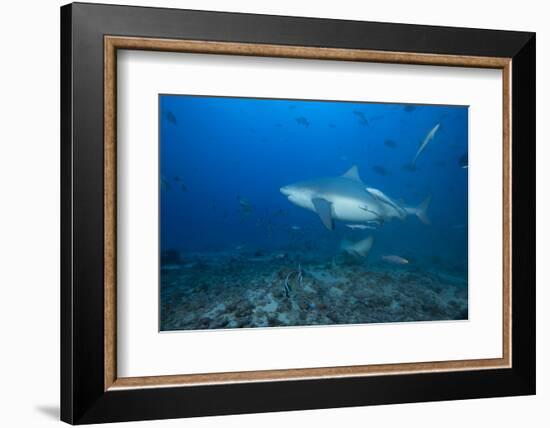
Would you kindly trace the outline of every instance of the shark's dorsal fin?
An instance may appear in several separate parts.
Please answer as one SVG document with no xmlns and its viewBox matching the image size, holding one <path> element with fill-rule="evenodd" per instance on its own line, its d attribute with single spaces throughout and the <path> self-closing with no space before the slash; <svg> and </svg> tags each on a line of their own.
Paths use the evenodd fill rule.
<svg viewBox="0 0 550 428">
<path fill-rule="evenodd" d="M 330 230 L 334 230 L 334 221 L 332 215 L 332 204 L 325 199 L 319 198 L 313 198 L 312 202 L 316 211 L 325 227 Z"/>
<path fill-rule="evenodd" d="M 342 175 L 342 177 L 350 179 L 360 183 L 362 183 L 362 181 L 359 175 L 357 166 L 355 165 L 348 170 L 348 171 Z"/>
</svg>

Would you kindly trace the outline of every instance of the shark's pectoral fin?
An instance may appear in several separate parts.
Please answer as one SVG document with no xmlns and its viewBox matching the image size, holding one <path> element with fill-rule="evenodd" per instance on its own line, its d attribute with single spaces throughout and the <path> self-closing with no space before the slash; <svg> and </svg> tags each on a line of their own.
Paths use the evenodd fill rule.
<svg viewBox="0 0 550 428">
<path fill-rule="evenodd" d="M 313 198 L 312 202 L 316 211 L 325 227 L 330 230 L 334 230 L 334 220 L 332 214 L 332 203 L 331 203 L 325 199 L 319 198 Z"/>
</svg>

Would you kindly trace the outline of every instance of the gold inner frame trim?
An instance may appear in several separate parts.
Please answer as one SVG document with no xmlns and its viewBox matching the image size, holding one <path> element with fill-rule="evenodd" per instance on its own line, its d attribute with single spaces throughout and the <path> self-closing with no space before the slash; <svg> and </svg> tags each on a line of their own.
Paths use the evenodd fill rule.
<svg viewBox="0 0 550 428">
<path fill-rule="evenodd" d="M 511 190 L 512 180 L 511 157 L 511 58 L 429 54 L 296 46 L 146 38 L 110 36 L 104 36 L 104 386 L 105 390 L 152 387 L 185 386 L 271 381 L 286 381 L 317 378 L 333 378 L 416 373 L 505 368 L 511 367 L 511 276 L 512 272 L 511 259 Z M 503 86 L 503 241 L 503 320 L 502 324 L 503 344 L 502 358 L 410 363 L 253 371 L 121 378 L 117 377 L 116 266 L 116 238 L 117 234 L 116 201 L 117 176 L 116 143 L 117 116 L 116 108 L 117 72 L 117 49 L 271 57 L 404 64 L 451 66 L 501 69 Z"/>
</svg>

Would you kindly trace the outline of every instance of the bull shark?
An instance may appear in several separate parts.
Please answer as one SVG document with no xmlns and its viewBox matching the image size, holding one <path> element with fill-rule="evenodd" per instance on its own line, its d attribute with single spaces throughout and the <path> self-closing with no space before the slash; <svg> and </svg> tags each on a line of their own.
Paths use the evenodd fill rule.
<svg viewBox="0 0 550 428">
<path fill-rule="evenodd" d="M 354 224 L 365 224 L 374 223 L 380 225 L 389 220 L 396 218 L 403 220 L 409 215 L 415 215 L 423 222 L 428 224 L 427 211 L 431 198 L 427 198 L 417 207 L 407 207 L 398 203 L 377 189 L 366 186 L 359 176 L 357 166 L 353 166 L 344 174 L 338 177 L 320 178 L 294 183 L 280 188 L 281 193 L 285 195 L 291 203 L 317 213 L 324 226 L 330 230 L 334 229 L 336 220 Z"/>
</svg>

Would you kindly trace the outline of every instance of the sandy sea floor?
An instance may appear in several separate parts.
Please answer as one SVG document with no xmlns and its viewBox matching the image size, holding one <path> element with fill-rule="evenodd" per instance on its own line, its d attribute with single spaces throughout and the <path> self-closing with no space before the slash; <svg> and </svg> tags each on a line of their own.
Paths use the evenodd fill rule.
<svg viewBox="0 0 550 428">
<path fill-rule="evenodd" d="M 190 254 L 181 263 L 163 265 L 161 272 L 161 308 L 160 327 L 161 331 L 236 328 L 375 323 L 419 321 L 467 320 L 468 289 L 466 272 L 442 265 L 423 267 L 413 265 L 397 266 L 380 261 L 359 261 L 343 256 L 332 258 L 319 262 L 318 258 L 304 259 L 303 253 L 299 255 L 284 253 L 261 253 L 237 256 L 233 253 Z M 285 279 L 289 287 L 288 294 L 285 288 Z M 298 272 L 301 267 L 301 282 Z"/>
</svg>

